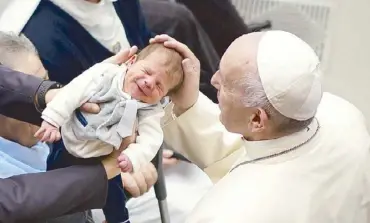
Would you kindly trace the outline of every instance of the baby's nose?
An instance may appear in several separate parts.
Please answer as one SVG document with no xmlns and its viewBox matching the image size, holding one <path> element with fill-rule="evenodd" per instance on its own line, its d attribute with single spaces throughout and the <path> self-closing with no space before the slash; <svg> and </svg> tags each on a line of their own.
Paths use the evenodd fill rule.
<svg viewBox="0 0 370 223">
<path fill-rule="evenodd" d="M 152 89 L 153 89 L 154 85 L 154 81 L 152 79 L 148 79 L 144 81 L 145 84 L 147 88 Z"/>
<path fill-rule="evenodd" d="M 146 80 L 145 82 L 144 80 L 145 85 L 147 88 L 152 89 L 153 87 L 152 81 L 150 81 Z"/>
</svg>

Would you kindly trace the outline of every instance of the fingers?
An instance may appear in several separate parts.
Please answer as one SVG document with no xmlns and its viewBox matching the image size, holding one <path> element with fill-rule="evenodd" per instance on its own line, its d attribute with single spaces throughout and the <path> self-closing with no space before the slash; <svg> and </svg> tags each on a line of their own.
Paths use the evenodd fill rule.
<svg viewBox="0 0 370 223">
<path fill-rule="evenodd" d="M 175 165 L 179 162 L 179 160 L 174 158 L 163 158 L 163 166 L 165 167 L 169 167 Z"/>
<path fill-rule="evenodd" d="M 45 131 L 46 130 L 42 127 L 40 127 L 36 132 L 34 135 L 35 138 L 39 138 L 40 140 L 41 133 L 42 135 Z"/>
<path fill-rule="evenodd" d="M 181 54 L 184 58 L 197 59 L 193 52 L 184 44 L 165 34 L 161 34 L 163 35 L 158 35 L 151 39 L 150 38 L 150 43 L 164 43 L 164 46 L 171 48 L 175 50 Z"/>
<path fill-rule="evenodd" d="M 42 142 L 46 142 L 50 137 L 51 133 L 51 131 L 45 130 L 44 134 L 40 141 Z"/>
<path fill-rule="evenodd" d="M 186 79 L 186 75 L 190 74 L 199 75 L 200 73 L 200 64 L 198 63 L 193 63 L 195 62 L 189 59 L 184 59 L 182 62 L 182 67 L 184 71 L 185 77 Z"/>
<path fill-rule="evenodd" d="M 140 196 L 141 195 L 147 192 L 148 190 L 148 184 L 147 186 L 145 178 L 143 174 L 144 173 L 139 172 L 136 174 L 134 174 L 134 178 L 136 181 L 140 192 Z"/>
<path fill-rule="evenodd" d="M 123 184 L 125 188 L 133 197 L 137 197 L 140 196 L 148 191 L 150 187 L 154 185 L 158 178 L 156 169 L 152 163 L 151 163 L 146 166 L 142 168 L 138 172 L 134 173 L 121 173 Z"/>
<path fill-rule="evenodd" d="M 54 132 L 51 132 L 49 139 L 47 139 L 47 142 L 54 142 L 56 138 L 56 132 L 52 131 Z"/>
<path fill-rule="evenodd" d="M 142 169 L 144 170 L 142 170 L 145 182 L 146 182 L 147 188 L 148 189 L 154 185 L 157 180 L 157 172 L 153 164 L 151 163 L 146 167 Z"/>
<path fill-rule="evenodd" d="M 162 43 L 168 41 L 173 40 L 175 39 L 166 34 L 162 34 L 160 35 L 156 35 L 153 39 L 152 37 L 149 41 L 150 44 L 155 43 Z"/>
<path fill-rule="evenodd" d="M 163 152 L 163 157 L 166 158 L 171 158 L 173 155 L 173 151 L 172 150 L 164 149 Z"/>
<path fill-rule="evenodd" d="M 126 49 L 122 50 L 118 53 L 115 55 L 103 61 L 104 62 L 116 64 L 121 64 L 125 62 L 132 56 L 137 52 L 138 48 L 136 46 L 132 46 L 130 49 Z"/>
<path fill-rule="evenodd" d="M 130 49 L 129 53 L 128 58 L 130 58 L 137 53 L 138 49 L 138 47 L 136 46 L 132 46 Z"/>
<path fill-rule="evenodd" d="M 186 45 L 175 40 L 171 41 L 164 42 L 164 46 L 170 48 L 174 49 L 175 50 L 179 53 L 185 58 L 188 58 L 192 60 L 197 60 L 196 56 L 193 53 Z"/>
<path fill-rule="evenodd" d="M 121 177 L 122 181 L 123 184 L 125 189 L 134 197 L 136 197 L 140 196 L 140 190 L 133 176 L 129 173 L 121 173 Z"/>
<path fill-rule="evenodd" d="M 87 113 L 96 114 L 100 112 L 100 108 L 98 104 L 92 103 L 87 102 L 89 103 L 84 103 L 80 108 L 80 110 Z"/>
</svg>

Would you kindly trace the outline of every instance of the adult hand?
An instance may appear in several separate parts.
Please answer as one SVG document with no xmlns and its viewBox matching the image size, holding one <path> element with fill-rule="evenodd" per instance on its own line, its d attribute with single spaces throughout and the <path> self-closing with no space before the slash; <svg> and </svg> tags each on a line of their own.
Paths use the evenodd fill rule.
<svg viewBox="0 0 370 223">
<path fill-rule="evenodd" d="M 125 62 L 130 59 L 133 55 L 135 55 L 138 49 L 135 45 L 129 49 L 126 49 L 121 51 L 115 55 L 103 61 L 104 63 L 121 64 Z M 87 102 L 80 107 L 81 111 L 94 114 L 99 113 L 100 109 L 100 107 L 96 104 Z M 48 103 L 53 99 L 60 90 L 61 89 L 51 89 L 46 93 L 45 98 L 45 102 Z"/>
<path fill-rule="evenodd" d="M 191 50 L 184 44 L 179 42 L 173 38 L 167 35 L 158 35 L 151 39 L 150 38 L 150 43 L 163 43 L 167 47 L 175 50 L 183 56 L 184 60 L 182 61 L 182 65 L 184 73 L 184 81 L 182 87 L 176 92 L 170 95 L 171 100 L 174 105 L 174 110 L 175 115 L 179 116 L 186 111 L 195 104 L 198 98 L 199 94 L 200 70 L 200 62 Z"/>
<path fill-rule="evenodd" d="M 179 160 L 175 158 L 170 158 L 173 156 L 173 152 L 172 150 L 164 149 L 163 152 L 163 164 L 164 168 L 167 168 L 171 166 L 175 165 L 179 163 Z"/>
<path fill-rule="evenodd" d="M 114 150 L 111 154 L 102 160 L 103 167 L 104 167 L 107 174 L 107 178 L 110 179 L 114 178 L 115 177 L 120 174 L 120 170 L 117 166 L 117 159 L 120 154 L 120 151 L 116 150 Z"/>
<path fill-rule="evenodd" d="M 132 173 L 121 173 L 122 180 L 124 188 L 134 197 L 138 197 L 142 195 L 148 191 L 155 183 L 156 182 L 158 177 L 157 172 L 154 165 L 152 163 L 148 163 L 148 164 L 142 167 L 139 171 Z"/>
</svg>

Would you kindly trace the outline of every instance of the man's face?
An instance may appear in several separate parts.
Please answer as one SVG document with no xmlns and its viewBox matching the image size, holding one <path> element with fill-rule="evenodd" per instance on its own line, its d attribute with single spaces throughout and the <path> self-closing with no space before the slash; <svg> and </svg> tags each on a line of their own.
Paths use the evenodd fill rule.
<svg viewBox="0 0 370 223">
<path fill-rule="evenodd" d="M 22 145 L 26 147 L 30 147 L 36 144 L 39 141 L 33 137 L 34 133 L 40 128 L 37 126 L 33 125 L 13 119 L 5 117 L 2 118 L 3 129 L 0 134 L 5 138 L 17 142 Z M 38 56 L 29 54 L 27 55 L 21 55 L 18 57 L 22 63 L 17 64 L 17 66 L 11 68 L 17 71 L 36 76 L 40 78 L 47 79 L 48 77 L 47 72 L 43 66 Z"/>
<path fill-rule="evenodd" d="M 48 75 L 41 61 L 37 55 L 32 54 L 28 54 L 20 57 L 18 58 L 22 58 L 22 63 L 17 64 L 17 66 L 13 67 L 14 70 L 28 74 L 47 80 L 48 79 Z"/>
<path fill-rule="evenodd" d="M 178 81 L 169 74 L 166 68 L 165 61 L 166 57 L 158 53 L 152 53 L 144 59 L 138 61 L 132 64 L 128 69 L 125 80 L 125 88 L 124 90 L 131 94 L 132 97 L 138 100 L 151 104 L 155 104 L 159 102 L 169 91 L 177 85 Z"/>
<path fill-rule="evenodd" d="M 236 87 L 237 80 L 241 78 L 242 72 L 240 68 L 234 64 L 228 62 L 227 54 L 221 60 L 219 69 L 212 78 L 211 82 L 213 86 L 217 89 L 218 93 L 217 95 L 221 112 L 220 116 L 220 120 L 227 130 L 231 132 L 240 133 L 241 129 L 246 121 L 246 117 L 245 110 L 246 110 L 242 104 L 241 98 L 243 92 Z"/>
<path fill-rule="evenodd" d="M 230 46 L 221 59 L 219 69 L 212 78 L 211 83 L 218 91 L 218 99 L 221 112 L 220 116 L 220 120 L 227 130 L 231 132 L 243 134 L 244 135 L 249 134 L 248 125 L 251 117 L 256 110 L 253 108 L 248 108 L 243 105 L 242 101 L 245 94 L 245 90 L 240 83 L 241 81 L 245 81 L 245 76 L 248 72 L 252 72 L 255 68 L 251 63 L 246 62 L 245 52 L 240 51 L 242 50 L 235 44 Z"/>
</svg>

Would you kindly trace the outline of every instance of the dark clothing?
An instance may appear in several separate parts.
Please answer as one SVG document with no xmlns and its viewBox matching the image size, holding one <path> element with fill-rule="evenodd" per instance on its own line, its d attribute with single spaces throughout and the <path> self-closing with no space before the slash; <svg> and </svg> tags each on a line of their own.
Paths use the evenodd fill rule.
<svg viewBox="0 0 370 223">
<path fill-rule="evenodd" d="M 120 174 L 114 178 L 108 181 L 108 193 L 105 205 L 103 209 L 106 221 L 110 223 L 119 223 L 124 222 L 129 223 L 129 215 L 128 211 L 126 207 L 126 202 L 129 198 L 123 187 L 122 180 Z M 89 165 L 100 162 L 101 157 L 87 159 L 74 157 L 66 150 L 64 145 L 62 141 L 54 143 L 51 153 L 48 158 L 47 169 L 52 170 L 60 168 L 64 168 L 73 165 Z M 77 223 L 84 223 L 84 220 Z"/>
<path fill-rule="evenodd" d="M 105 203 L 107 188 L 107 180 L 104 168 L 100 165 L 92 166 L 74 166 L 62 169 L 41 173 L 21 175 L 5 179 L 0 180 L 0 222 L 5 223 L 22 222 L 26 223 L 38 222 L 42 222 L 47 219 L 63 215 L 88 209 L 101 208 Z"/>
<path fill-rule="evenodd" d="M 4 66 L 0 66 L 0 114 L 33 124 L 38 125 L 41 123 L 40 114 L 36 109 L 34 103 L 34 98 L 37 91 L 39 87 L 43 82 L 43 80 L 34 76 L 28 75 L 11 70 Z"/>
<path fill-rule="evenodd" d="M 49 1 L 43 0 L 40 3 L 36 10 L 27 23 L 22 32 L 28 37 L 35 46 L 38 51 L 43 64 L 48 71 L 50 79 L 58 82 L 62 84 L 67 84 L 74 78 L 95 64 L 113 55 L 113 54 L 88 33 L 77 21 L 64 11 Z M 130 44 L 143 48 L 148 44 L 151 34 L 145 24 L 138 1 L 134 0 L 120 0 L 113 3 L 118 16 L 124 25 L 127 38 Z"/>
<path fill-rule="evenodd" d="M 215 50 L 213 45 L 207 34 L 189 9 L 181 4 L 174 3 L 166 1 L 150 0 L 140 0 L 142 7 L 143 13 L 147 23 L 147 25 L 154 34 L 168 34 L 189 47 L 199 59 L 201 64 L 201 68 L 200 91 L 216 103 L 217 100 L 217 91 L 210 83 L 213 74 L 217 71 L 220 58 Z M 204 0 L 190 0 L 194 2 L 200 2 Z M 213 36 L 216 38 L 222 38 L 219 36 Z"/>
<path fill-rule="evenodd" d="M 49 1 L 42 1 L 22 31 L 33 43 L 39 52 L 40 56 L 45 67 L 48 70 L 50 79 L 58 82 L 62 84 L 67 84 L 75 77 L 96 63 L 101 61 L 113 55 L 114 54 L 103 46 L 95 39 L 75 20 L 65 12 Z M 147 1 L 141 1 L 143 10 L 142 11 L 138 0 L 120 0 L 113 3 L 118 15 L 124 26 L 127 38 L 130 44 L 143 48 L 148 44 L 153 32 L 159 34 L 166 33 L 183 42 L 189 46 L 200 59 L 202 66 L 201 86 L 200 90 L 213 100 L 217 99 L 215 90 L 210 84 L 210 80 L 214 72 L 216 71 L 219 58 L 207 36 L 198 23 L 190 11 L 180 4 L 175 4 L 167 2 Z M 149 30 L 145 23 L 146 18 Z"/>
<path fill-rule="evenodd" d="M 67 214 L 95 208 L 101 208 L 105 203 L 107 195 L 107 177 L 104 168 L 100 165 L 80 166 L 74 166 L 57 170 L 41 173 L 20 175 L 0 180 L 0 223 L 26 222 L 24 223 L 42 222 L 43 220 Z M 3 66 L 0 66 L 0 113 L 9 117 L 34 124 L 41 124 L 40 115 L 34 106 L 34 97 L 39 87 L 43 83 L 42 79 L 11 70 Z"/>
<path fill-rule="evenodd" d="M 189 8 L 195 16 L 212 41 L 213 44 L 220 57 L 221 57 L 232 42 L 237 38 L 244 34 L 248 34 L 248 28 L 243 19 L 238 12 L 230 0 L 176 0 Z"/>
</svg>

